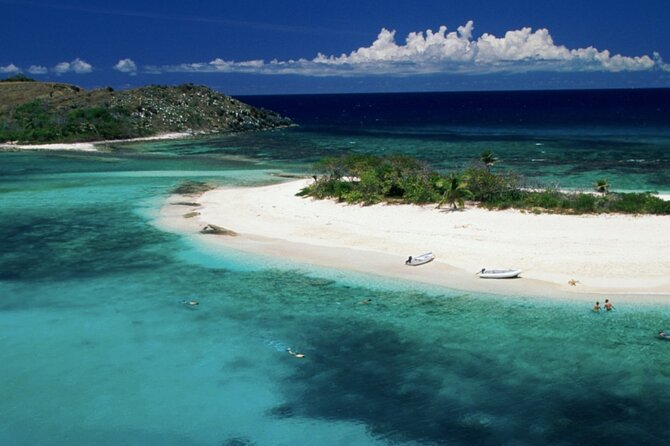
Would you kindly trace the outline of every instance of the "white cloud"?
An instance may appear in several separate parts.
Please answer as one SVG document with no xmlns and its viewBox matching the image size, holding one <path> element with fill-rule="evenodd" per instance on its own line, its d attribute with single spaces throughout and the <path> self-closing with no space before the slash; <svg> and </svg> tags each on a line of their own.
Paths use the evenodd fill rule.
<svg viewBox="0 0 670 446">
<path fill-rule="evenodd" d="M 668 72 L 670 72 L 670 64 L 664 63 L 664 62 L 661 56 L 658 52 L 654 52 L 653 54 L 653 58 L 657 66 L 662 70 Z"/>
<path fill-rule="evenodd" d="M 79 58 L 77 58 L 70 62 L 62 62 L 57 64 L 52 70 L 58 75 L 73 72 L 77 74 L 83 74 L 92 72 L 93 66 L 84 61 Z"/>
<path fill-rule="evenodd" d="M 401 44 L 396 43 L 395 32 L 383 28 L 372 45 L 339 56 L 319 54 L 311 60 L 305 59 L 283 61 L 273 60 L 269 62 L 254 60 L 238 62 L 218 58 L 208 63 L 193 63 L 174 66 L 148 67 L 148 71 L 249 73 L 264 74 L 294 74 L 312 76 L 354 76 L 377 75 L 401 76 L 420 74 L 447 73 L 474 74 L 499 73 L 515 73 L 535 71 L 558 72 L 578 72 L 601 71 L 607 72 L 665 70 L 670 71 L 668 65 L 663 63 L 659 56 L 650 57 L 646 55 L 630 57 L 617 54 L 613 55 L 607 50 L 600 51 L 593 47 L 571 49 L 555 44 L 548 30 L 525 28 L 506 32 L 502 38 L 486 33 L 477 38 L 473 38 L 474 23 L 470 21 L 453 32 L 447 32 L 447 26 L 441 26 L 437 31 L 411 32 Z"/>
<path fill-rule="evenodd" d="M 73 71 L 78 74 L 89 73 L 92 71 L 93 67 L 89 64 L 82 60 L 78 58 L 71 62 L 72 71 Z"/>
<path fill-rule="evenodd" d="M 68 62 L 62 62 L 53 67 L 53 71 L 57 73 L 56 74 L 60 75 L 66 73 L 70 71 L 70 63 Z"/>
<path fill-rule="evenodd" d="M 10 65 L 4 66 L 0 66 L 0 73 L 5 74 L 13 74 L 21 72 L 21 69 L 12 63 L 8 64 Z"/>
<path fill-rule="evenodd" d="M 137 74 L 137 66 L 135 62 L 129 58 L 124 59 L 120 59 L 117 63 L 113 68 L 118 71 L 130 74 L 132 76 Z"/>
<path fill-rule="evenodd" d="M 46 67 L 42 66 L 31 65 L 28 69 L 28 73 L 36 75 L 46 74 L 48 73 L 48 69 Z"/>
</svg>

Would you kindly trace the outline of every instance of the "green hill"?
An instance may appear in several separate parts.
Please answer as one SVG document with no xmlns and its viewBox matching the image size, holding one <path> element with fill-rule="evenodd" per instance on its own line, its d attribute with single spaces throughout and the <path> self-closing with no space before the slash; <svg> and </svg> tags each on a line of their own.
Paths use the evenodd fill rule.
<svg viewBox="0 0 670 446">
<path fill-rule="evenodd" d="M 173 87 L 161 86 L 150 86 L 129 90 L 115 91 L 111 88 L 88 90 L 69 84 L 34 82 L 23 81 L 0 81 L 0 142 L 16 141 L 20 143 L 91 141 L 142 137 L 171 132 L 190 132 L 227 133 L 262 130 L 292 125 L 292 121 L 274 112 L 253 107 L 205 87 L 188 84 Z"/>
</svg>

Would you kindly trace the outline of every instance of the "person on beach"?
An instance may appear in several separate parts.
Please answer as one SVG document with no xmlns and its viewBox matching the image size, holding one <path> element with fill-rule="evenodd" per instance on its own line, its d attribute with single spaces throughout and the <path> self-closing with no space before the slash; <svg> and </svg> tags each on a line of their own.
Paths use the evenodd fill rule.
<svg viewBox="0 0 670 446">
<path fill-rule="evenodd" d="M 593 308 L 593 311 L 597 313 L 600 312 L 601 309 L 599 301 L 596 301 L 596 302 Z"/>
<path fill-rule="evenodd" d="M 409 256 L 405 263 L 408 264 L 410 264 L 412 261 L 412 256 Z"/>
<path fill-rule="evenodd" d="M 611 302 L 607 299 L 605 301 L 604 307 L 606 310 L 607 311 L 611 311 L 613 308 L 613 306 Z"/>
</svg>

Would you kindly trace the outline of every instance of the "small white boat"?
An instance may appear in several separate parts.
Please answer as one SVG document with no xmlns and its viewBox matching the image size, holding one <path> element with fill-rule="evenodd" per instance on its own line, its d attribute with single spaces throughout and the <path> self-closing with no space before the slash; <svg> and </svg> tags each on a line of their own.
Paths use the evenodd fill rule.
<svg viewBox="0 0 670 446">
<path fill-rule="evenodd" d="M 482 270 L 476 273 L 481 278 L 500 279 L 511 278 L 515 278 L 519 276 L 522 271 L 518 269 L 491 269 L 483 268 Z"/>
<path fill-rule="evenodd" d="M 416 266 L 421 265 L 427 263 L 431 261 L 435 258 L 435 256 L 432 252 L 428 252 L 418 256 L 410 256 L 405 262 L 406 265 L 411 266 Z"/>
</svg>

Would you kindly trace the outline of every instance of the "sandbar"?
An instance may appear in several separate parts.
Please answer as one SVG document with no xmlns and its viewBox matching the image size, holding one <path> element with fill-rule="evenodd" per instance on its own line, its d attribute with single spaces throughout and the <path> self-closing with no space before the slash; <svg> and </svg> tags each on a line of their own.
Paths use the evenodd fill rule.
<svg viewBox="0 0 670 446">
<path fill-rule="evenodd" d="M 98 147 L 118 143 L 165 140 L 179 139 L 193 136 L 193 133 L 183 132 L 175 132 L 171 133 L 165 133 L 152 136 L 128 139 L 112 140 L 105 140 L 90 142 L 56 143 L 40 144 L 27 144 L 5 143 L 0 144 L 0 150 L 50 150 L 65 151 L 65 150 L 90 152 L 91 151 L 98 151 Z"/>
<path fill-rule="evenodd" d="M 648 215 L 641 216 L 612 214 L 583 215 L 534 214 L 516 210 L 492 211 L 468 205 L 464 210 L 436 209 L 435 205 L 350 205 L 333 201 L 298 197 L 296 193 L 313 180 L 299 180 L 260 187 L 241 187 L 211 190 L 197 197 L 171 196 L 160 211 L 159 227 L 196 234 L 206 225 L 213 224 L 234 231 L 238 236 L 197 235 L 205 242 L 303 263 L 443 286 L 452 289 L 515 296 L 570 298 L 594 301 L 609 297 L 615 301 L 670 302 L 670 217 Z M 484 267 L 522 268 L 522 278 L 505 280 L 480 279 L 474 274 Z M 431 250 L 437 257 L 433 262 L 417 267 L 405 266 L 404 261 L 410 255 L 418 255 Z M 185 200 L 195 204 L 187 209 L 173 204 Z"/>
</svg>

